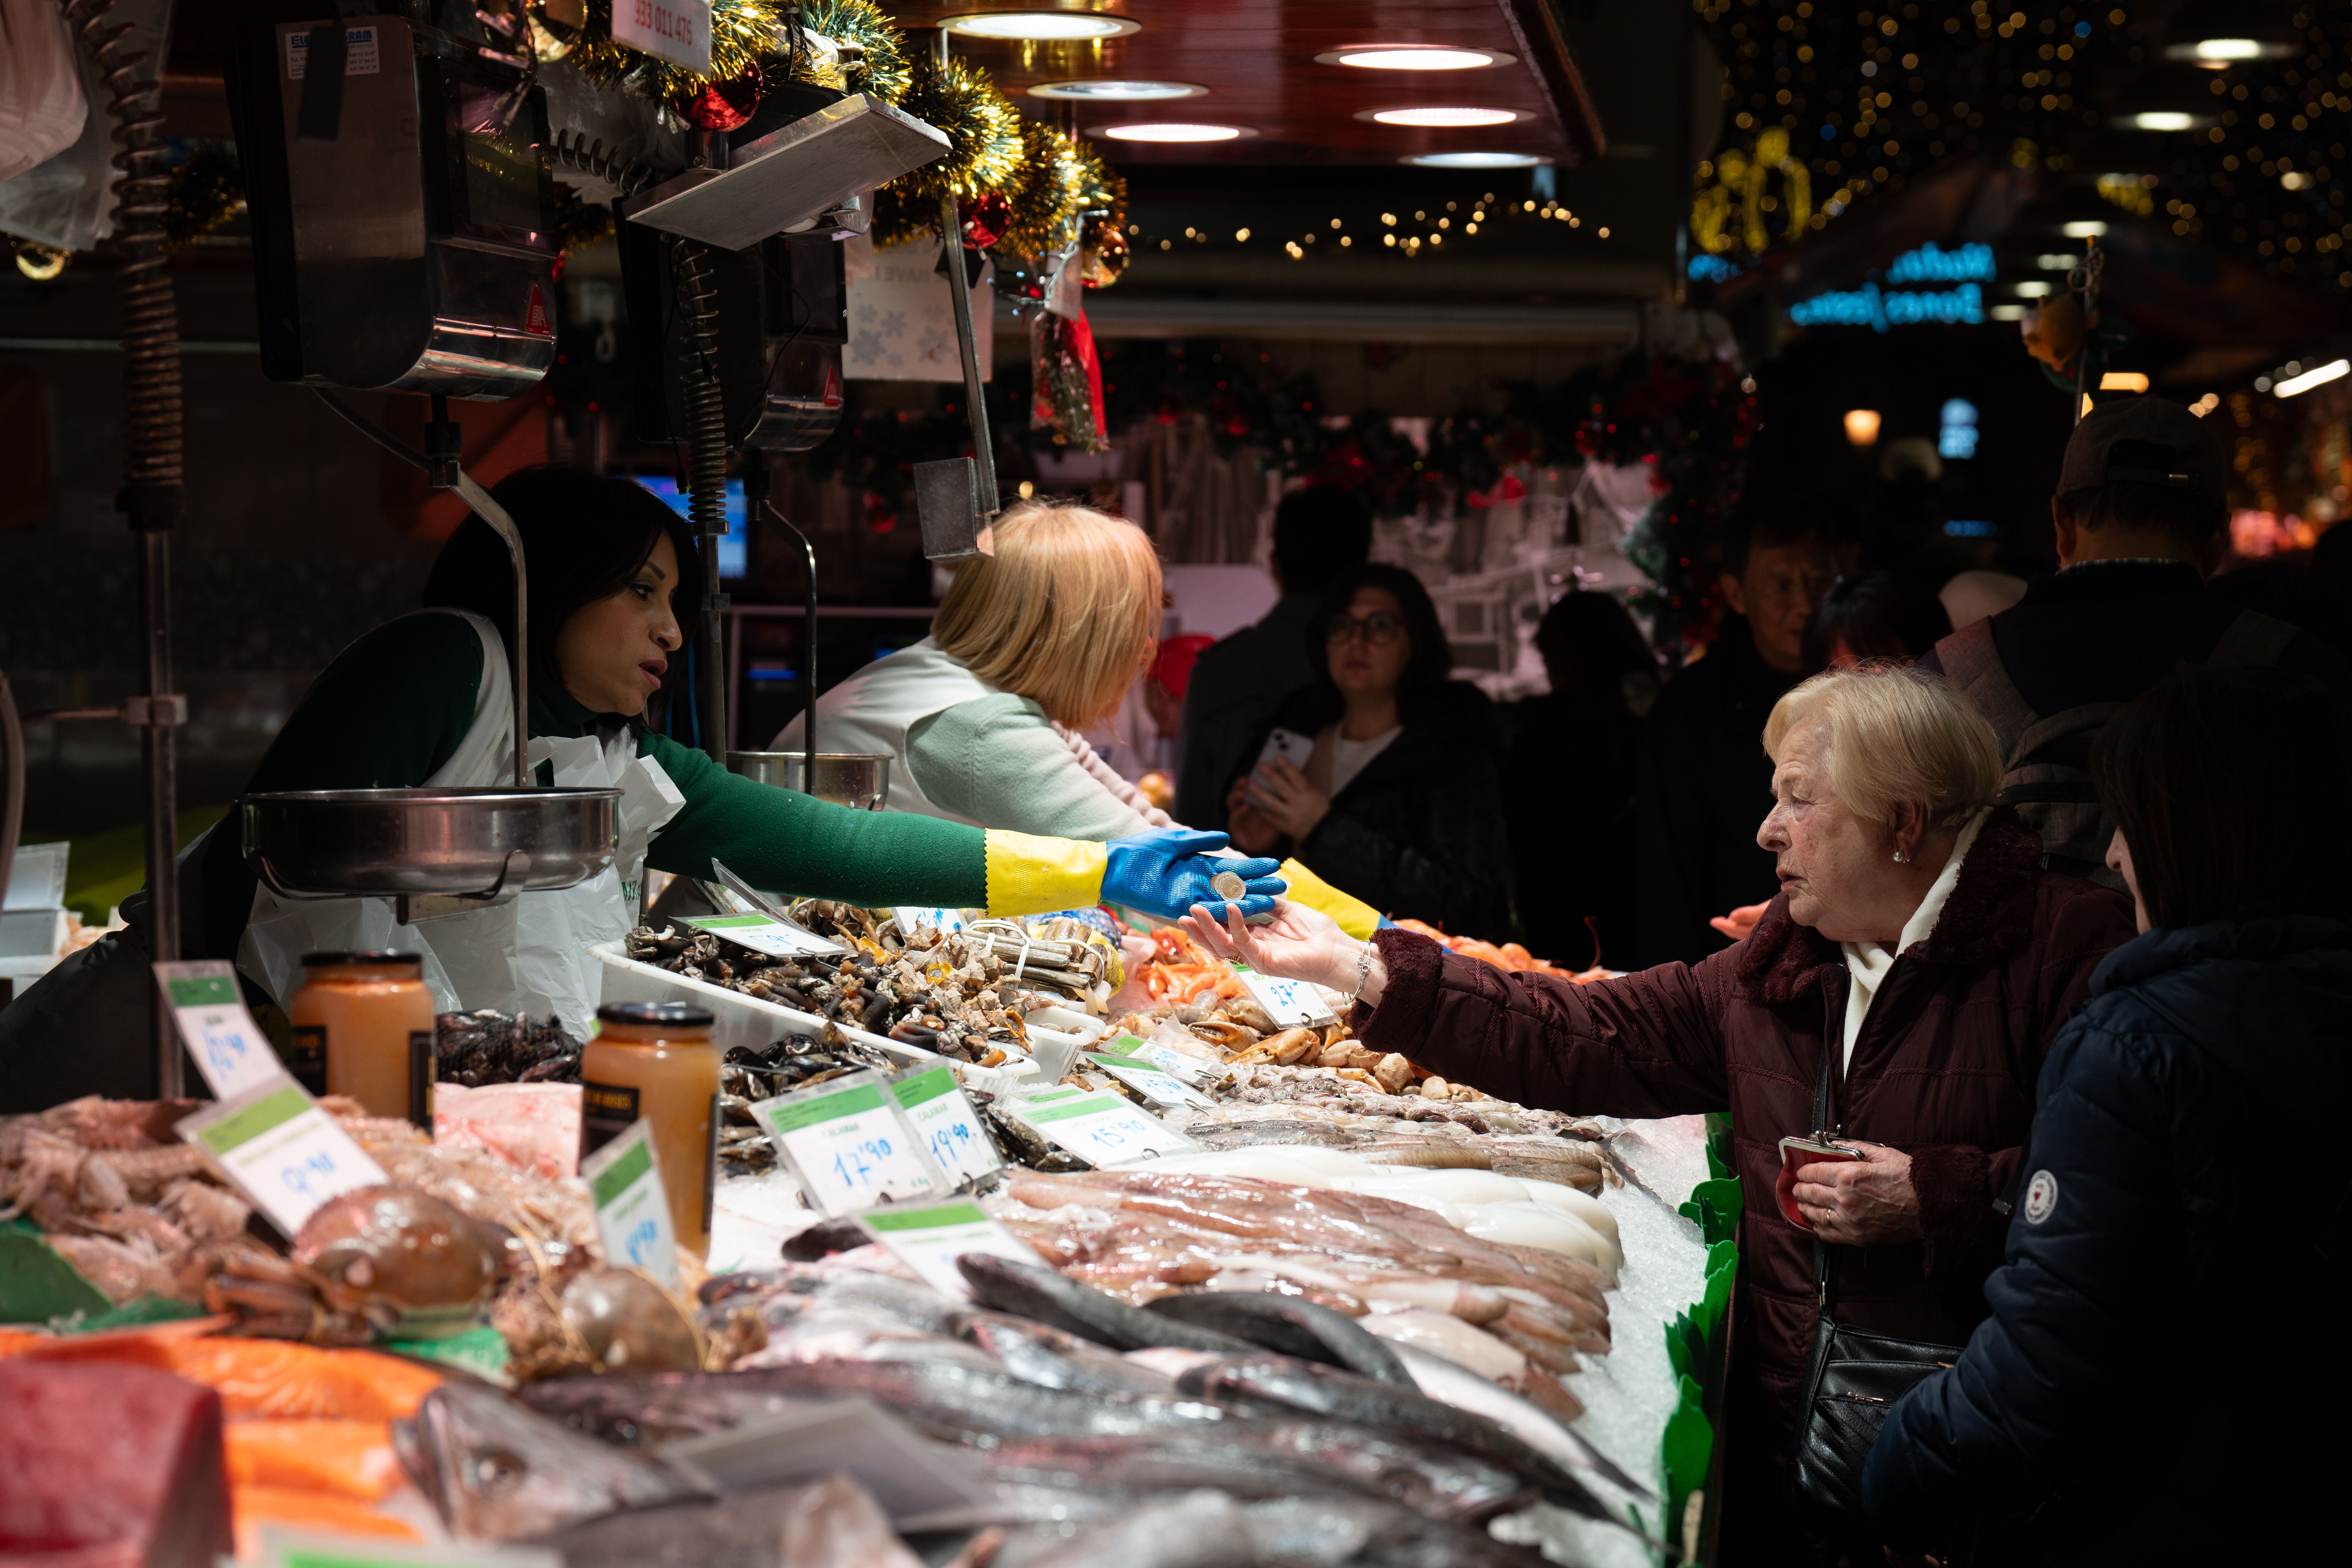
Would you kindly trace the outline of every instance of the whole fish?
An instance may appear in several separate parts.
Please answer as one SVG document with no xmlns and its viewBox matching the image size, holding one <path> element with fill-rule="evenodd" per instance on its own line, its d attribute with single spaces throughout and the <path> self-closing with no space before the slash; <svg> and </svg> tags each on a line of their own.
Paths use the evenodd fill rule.
<svg viewBox="0 0 2352 1568">
<path fill-rule="evenodd" d="M 541 1534 L 528 1544 L 558 1551 L 566 1568 L 921 1568 L 921 1561 L 902 1543 L 873 1498 L 845 1476 L 835 1475 L 819 1483 L 743 1493 L 711 1501 L 681 1503 L 609 1516 Z"/>
<path fill-rule="evenodd" d="M 800 1264 L 714 1277 L 702 1286 L 698 1295 L 705 1307 L 757 1302 L 770 1321 L 785 1321 L 814 1303 L 868 1309 L 885 1313 L 922 1332 L 944 1336 L 952 1334 L 954 1321 L 966 1304 L 928 1286 L 866 1269 L 820 1264 Z"/>
<path fill-rule="evenodd" d="M 1330 1494 L 1390 1501 L 1432 1519 L 1478 1521 L 1528 1503 L 1536 1492 L 1521 1477 L 1475 1457 L 1346 1424 L 1294 1417 L 1287 1419 L 1241 1421 L 1200 1432 L 1118 1438 L 1010 1438 L 979 1455 L 1001 1479 L 1041 1485 L 1145 1491 L 1173 1487 L 1211 1487 L 1247 1500 Z"/>
<path fill-rule="evenodd" d="M 1120 1520 L 1081 1534 L 1029 1561 L 1028 1568 L 1100 1568 L 1110 1563 L 1124 1568 L 1255 1568 L 1259 1560 L 1242 1505 L 1223 1492 L 1202 1489 L 1153 1503 Z"/>
<path fill-rule="evenodd" d="M 1644 1500 L 1655 1501 L 1655 1494 L 1606 1458 L 1585 1438 L 1528 1400 L 1460 1365 L 1409 1344 L 1391 1346 L 1423 1394 L 1447 1405 L 1482 1415 L 1564 1467 L 1596 1475 Z"/>
<path fill-rule="evenodd" d="M 1391 1348 L 1344 1314 L 1293 1296 L 1213 1290 L 1165 1296 L 1148 1304 L 1147 1310 L 1215 1331 L 1224 1332 L 1291 1356 L 1334 1365 L 1401 1387 L 1414 1388 L 1414 1381 Z"/>
<path fill-rule="evenodd" d="M 1280 1563 L 1286 1568 L 1538 1568 L 1546 1560 L 1533 1551 L 1494 1540 L 1482 1531 L 1423 1517 L 1408 1508 L 1377 1499 L 1298 1496 L 1246 1503 L 1243 1513 L 1259 1563 Z"/>
<path fill-rule="evenodd" d="M 452 1381 L 428 1394 L 412 1419 L 394 1424 L 394 1446 L 404 1467 L 453 1534 L 466 1541 L 495 1541 L 538 1533 L 621 1510 L 710 1496 L 709 1485 L 665 1463 L 599 1443 L 486 1385 Z"/>
<path fill-rule="evenodd" d="M 994 1311 L 966 1312 L 959 1322 L 959 1337 L 987 1353 L 1013 1375 L 1045 1387 L 1087 1393 L 1174 1395 L 1172 1379 L 1090 1342 L 1028 1318 Z"/>
<path fill-rule="evenodd" d="M 1135 1307 L 1041 1266 L 976 1253 L 957 1258 L 956 1265 L 982 1305 L 1042 1321 L 1118 1351 L 1164 1345 L 1228 1353 L 1244 1353 L 1257 1348 L 1246 1340 L 1197 1327 Z"/>
<path fill-rule="evenodd" d="M 1596 1519 L 1617 1521 L 1564 1467 L 1486 1417 L 1434 1400 L 1414 1389 L 1401 1388 L 1289 1356 L 1264 1355 L 1207 1363 L 1180 1376 L 1179 1390 L 1210 1399 L 1234 1393 L 1407 1438 L 1444 1445 L 1504 1467 L 1544 1487 L 1548 1500 Z"/>
</svg>

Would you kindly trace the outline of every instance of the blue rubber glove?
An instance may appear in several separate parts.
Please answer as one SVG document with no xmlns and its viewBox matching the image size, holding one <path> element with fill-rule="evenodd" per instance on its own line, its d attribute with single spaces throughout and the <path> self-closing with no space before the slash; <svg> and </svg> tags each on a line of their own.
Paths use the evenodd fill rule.
<svg viewBox="0 0 2352 1568">
<path fill-rule="evenodd" d="M 1235 901 L 1244 919 L 1272 913 L 1276 898 L 1288 889 L 1286 882 L 1276 875 L 1280 862 L 1271 858 L 1213 858 L 1208 853 L 1226 847 L 1227 837 L 1222 833 L 1172 827 L 1157 828 L 1108 843 L 1101 895 L 1104 901 L 1170 920 L 1181 918 L 1197 905 L 1205 907 L 1215 920 L 1224 921 L 1227 905 L 1212 888 L 1212 878 L 1227 871 L 1244 878 L 1248 895 Z"/>
</svg>

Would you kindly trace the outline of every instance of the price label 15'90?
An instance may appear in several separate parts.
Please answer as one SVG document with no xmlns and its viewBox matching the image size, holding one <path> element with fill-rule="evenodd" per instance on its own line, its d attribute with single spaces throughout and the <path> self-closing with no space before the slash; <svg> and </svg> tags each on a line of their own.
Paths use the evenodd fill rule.
<svg viewBox="0 0 2352 1568">
<path fill-rule="evenodd" d="M 1199 1142 L 1148 1115 L 1121 1096 L 1106 1089 L 1048 1104 L 1019 1100 L 1008 1102 L 1005 1110 L 1053 1142 L 1097 1166 L 1117 1165 L 1152 1158 L 1161 1154 L 1198 1151 Z"/>
</svg>

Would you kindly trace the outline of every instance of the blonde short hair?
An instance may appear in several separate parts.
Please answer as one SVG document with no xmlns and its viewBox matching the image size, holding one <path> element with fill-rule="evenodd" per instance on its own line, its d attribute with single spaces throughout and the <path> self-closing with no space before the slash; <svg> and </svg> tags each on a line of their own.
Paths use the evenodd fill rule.
<svg viewBox="0 0 2352 1568">
<path fill-rule="evenodd" d="M 1950 828 L 1997 803 L 2003 763 L 1996 736 L 1988 721 L 1938 675 L 1884 660 L 1867 660 L 1849 668 L 1832 668 L 1798 685 L 1779 700 L 1762 735 L 1765 750 L 1778 761 L 1782 742 L 1792 730 L 1818 720 L 1828 725 L 1827 765 L 1831 785 L 1845 806 L 1865 819 L 1882 823 L 1891 820 L 1897 801 L 1925 800 L 1932 825 Z"/>
<path fill-rule="evenodd" d="M 1162 612 L 1162 574 L 1151 541 L 1134 524 L 1085 506 L 1037 500 L 1013 507 L 993 522 L 993 553 L 961 564 L 932 626 L 939 645 L 989 685 L 1036 701 L 1051 720 L 1076 727 L 1114 712 L 1155 646 Z"/>
</svg>

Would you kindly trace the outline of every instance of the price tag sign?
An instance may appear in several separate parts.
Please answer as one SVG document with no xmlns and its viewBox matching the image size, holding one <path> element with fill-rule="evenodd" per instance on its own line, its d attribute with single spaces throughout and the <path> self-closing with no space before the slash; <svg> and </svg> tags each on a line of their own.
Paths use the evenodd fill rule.
<svg viewBox="0 0 2352 1568">
<path fill-rule="evenodd" d="M 295 1236 L 313 1211 L 338 1194 L 384 1184 L 388 1178 L 299 1085 L 281 1074 L 276 1079 L 229 1098 L 176 1124 L 183 1140 L 205 1149 L 238 1189 L 289 1237 Z"/>
<path fill-rule="evenodd" d="M 1150 1159 L 1160 1154 L 1195 1152 L 1202 1147 L 1196 1141 L 1149 1116 L 1121 1096 L 1108 1090 L 1097 1090 L 1055 1103 L 1041 1105 L 1034 1100 L 1014 1100 L 1006 1110 L 1045 1138 L 1097 1166 L 1108 1166 Z"/>
<path fill-rule="evenodd" d="M 554 1551 L 469 1543 L 413 1545 L 348 1534 L 322 1534 L 265 1522 L 260 1527 L 260 1563 L 263 1568 L 563 1568 L 563 1555 Z"/>
<path fill-rule="evenodd" d="M 942 1065 L 911 1073 L 892 1085 L 893 1095 L 934 1162 L 955 1182 L 971 1181 L 1002 1167 L 1003 1163 L 980 1125 L 977 1115 L 950 1068 Z"/>
<path fill-rule="evenodd" d="M 710 72 L 711 0 L 612 0 L 611 31 L 614 40 L 707 77 Z"/>
<path fill-rule="evenodd" d="M 798 926 L 762 914 L 688 917 L 683 923 L 709 931 L 736 944 L 769 956 L 780 958 L 841 953 L 851 950 Z"/>
<path fill-rule="evenodd" d="M 1033 1264 L 1040 1261 L 1038 1255 L 971 1202 L 964 1201 L 873 1212 L 860 1217 L 859 1224 L 928 1284 L 958 1299 L 971 1300 L 970 1287 L 955 1265 L 956 1258 L 977 1253 Z"/>
<path fill-rule="evenodd" d="M 1110 1054 L 1145 1063 L 1156 1068 L 1187 1084 L 1197 1085 L 1223 1073 L 1222 1064 L 1128 1034 L 1119 1037 L 1108 1047 Z"/>
<path fill-rule="evenodd" d="M 896 906 L 892 911 L 901 932 L 910 942 L 918 930 L 929 928 L 943 935 L 963 929 L 966 923 L 963 912 L 959 909 L 940 907 Z"/>
<path fill-rule="evenodd" d="M 1237 959 L 1230 966 L 1249 993 L 1276 1023 L 1287 1027 L 1330 1020 L 1334 1016 L 1317 988 L 1307 983 L 1263 975 Z"/>
<path fill-rule="evenodd" d="M 1089 1054 L 1088 1060 L 1158 1105 L 1169 1107 L 1209 1104 L 1207 1098 L 1165 1071 L 1132 1058 Z"/>
<path fill-rule="evenodd" d="M 628 1130 L 581 1162 L 580 1172 L 595 1203 L 598 1226 L 608 1263 L 642 1269 L 673 1290 L 679 1286 L 677 1253 L 670 1210 L 653 1151 L 650 1122 L 640 1117 Z"/>
<path fill-rule="evenodd" d="M 1013 1091 L 1013 1097 L 1024 1106 L 1044 1105 L 1077 1098 L 1093 1091 L 1079 1088 L 1055 1085 L 1047 1086 L 1025 1091 L 1016 1087 Z"/>
<path fill-rule="evenodd" d="M 217 1100 L 225 1100 L 287 1076 L 286 1071 L 267 1037 L 243 1004 L 233 965 L 225 961 L 156 963 L 153 967 L 184 1041 Z"/>
<path fill-rule="evenodd" d="M 946 1184 L 879 1074 L 868 1071 L 830 1081 L 820 1089 L 761 1101 L 751 1107 L 754 1117 L 769 1131 L 785 1162 L 812 1204 L 831 1217 L 856 1214 L 887 1201 L 936 1195 Z"/>
</svg>

